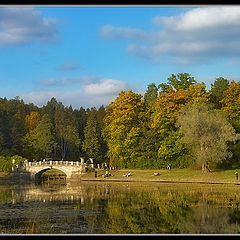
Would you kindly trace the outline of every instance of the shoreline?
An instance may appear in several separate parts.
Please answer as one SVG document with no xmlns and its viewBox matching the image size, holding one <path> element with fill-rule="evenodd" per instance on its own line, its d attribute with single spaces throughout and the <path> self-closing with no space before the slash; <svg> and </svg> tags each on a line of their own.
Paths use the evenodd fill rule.
<svg viewBox="0 0 240 240">
<path fill-rule="evenodd" d="M 79 180 L 76 181 L 82 182 L 80 181 L 88 182 L 125 182 L 132 182 L 139 183 L 143 182 L 152 183 L 150 182 L 157 183 L 184 183 L 197 184 L 220 184 L 218 185 L 229 184 L 240 185 L 240 182 L 217 182 L 199 181 L 184 181 L 178 180 L 180 181 L 172 180 L 133 180 L 115 179 L 83 179 Z"/>
<path fill-rule="evenodd" d="M 76 176 L 72 178 L 67 180 L 67 181 L 75 183 L 86 182 L 109 182 L 128 183 L 132 182 L 137 183 L 170 183 L 174 184 L 178 183 L 187 184 L 203 184 L 222 185 L 227 184 L 236 185 L 240 185 L 240 179 L 236 179 L 234 169 L 228 170 L 217 170 L 207 173 L 202 174 L 201 170 L 185 169 L 174 169 L 170 171 L 165 169 L 152 170 L 142 169 L 121 169 L 109 171 L 111 175 L 107 177 L 105 176 L 106 170 L 100 169 L 95 169 L 95 172 L 89 172 L 80 176 Z M 0 184 L 16 184 L 16 179 L 14 181 L 9 174 L 1 172 L 0 175 Z M 128 172 L 132 175 L 128 177 L 125 177 Z M 25 182 L 22 178 L 19 182 Z M 96 171 L 98 175 L 95 176 Z"/>
</svg>

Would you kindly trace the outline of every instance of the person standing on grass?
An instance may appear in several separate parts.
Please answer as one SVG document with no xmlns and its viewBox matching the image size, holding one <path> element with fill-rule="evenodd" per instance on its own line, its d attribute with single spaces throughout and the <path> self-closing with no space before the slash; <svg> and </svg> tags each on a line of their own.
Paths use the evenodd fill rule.
<svg viewBox="0 0 240 240">
<path fill-rule="evenodd" d="M 235 176 L 236 176 L 236 180 L 238 180 L 238 173 L 236 169 Z"/>
</svg>

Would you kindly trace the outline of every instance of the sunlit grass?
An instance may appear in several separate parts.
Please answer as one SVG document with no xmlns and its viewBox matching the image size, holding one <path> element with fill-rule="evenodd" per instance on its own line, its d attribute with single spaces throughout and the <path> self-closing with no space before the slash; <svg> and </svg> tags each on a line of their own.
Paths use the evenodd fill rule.
<svg viewBox="0 0 240 240">
<path fill-rule="evenodd" d="M 155 170 L 128 169 L 124 169 L 108 171 L 111 173 L 111 177 L 103 177 L 107 170 L 96 169 L 97 173 L 97 177 L 96 178 L 94 172 L 84 174 L 81 178 L 83 180 L 113 180 L 136 181 L 174 181 L 191 182 L 195 182 L 226 183 L 237 183 L 235 175 L 236 168 L 235 170 L 224 170 L 212 171 L 208 173 L 202 173 L 201 170 L 183 169 L 175 169 L 169 170 L 165 169 Z M 129 173 L 133 176 L 127 177 L 122 176 Z M 154 176 L 154 173 L 159 173 L 159 176 Z M 239 182 L 240 184 L 240 179 Z"/>
</svg>

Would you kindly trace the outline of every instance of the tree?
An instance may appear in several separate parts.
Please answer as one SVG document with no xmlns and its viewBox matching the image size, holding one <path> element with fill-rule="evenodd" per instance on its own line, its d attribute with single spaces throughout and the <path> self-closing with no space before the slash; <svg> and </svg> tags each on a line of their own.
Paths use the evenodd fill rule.
<svg viewBox="0 0 240 240">
<path fill-rule="evenodd" d="M 86 126 L 87 119 L 87 115 L 86 110 L 82 107 L 81 106 L 79 110 L 76 110 L 78 109 L 73 110 L 73 114 L 75 122 L 75 124 L 73 124 L 77 127 L 80 143 L 83 143 L 84 139 L 84 130 Z M 79 153 L 82 157 L 84 154 L 84 150 L 82 148 L 82 144 L 80 144 L 79 147 Z"/>
<path fill-rule="evenodd" d="M 211 110 L 207 104 L 202 102 L 200 103 L 195 102 L 195 103 L 187 105 L 179 116 L 177 120 L 176 126 L 179 127 L 179 132 L 182 136 L 181 141 L 191 147 L 193 155 L 194 155 L 198 163 L 202 164 L 202 172 L 208 172 L 208 163 L 217 163 L 221 162 L 225 159 L 231 155 L 228 151 L 227 143 L 236 141 L 240 137 L 235 132 L 234 128 L 231 125 L 222 114 L 222 113 L 216 110 Z"/>
<path fill-rule="evenodd" d="M 44 114 L 41 119 L 37 127 L 32 130 L 30 130 L 29 134 L 28 132 L 24 138 L 25 152 L 30 158 L 39 157 L 37 158 L 42 158 L 51 157 L 54 146 L 57 143 L 54 141 L 53 132 L 53 127 L 50 119 L 47 114 Z"/>
<path fill-rule="evenodd" d="M 68 155 L 68 158 L 73 158 L 79 157 L 79 150 L 80 142 L 79 135 L 73 113 L 72 114 L 71 108 L 64 107 L 63 103 L 58 103 L 58 104 L 55 111 L 54 118 L 56 129 L 56 135 L 60 148 L 60 153 L 61 159 L 65 159 Z"/>
<path fill-rule="evenodd" d="M 104 138 L 107 143 L 108 147 L 108 155 L 110 159 L 110 163 L 113 163 L 121 167 L 126 167 L 127 163 L 130 159 L 129 155 L 126 151 L 123 144 L 128 135 L 133 127 L 137 127 L 139 124 L 139 115 L 143 110 L 144 103 L 141 99 L 143 97 L 139 94 L 133 93 L 131 90 L 127 92 L 121 91 L 115 101 L 110 104 L 107 108 L 106 112 L 106 116 L 104 118 L 104 125 L 103 134 Z"/>
<path fill-rule="evenodd" d="M 165 92 L 168 88 L 172 88 L 176 90 L 177 91 L 181 89 L 187 90 L 190 86 L 196 83 L 196 80 L 188 73 L 178 73 L 177 76 L 174 74 L 171 75 L 168 79 L 168 83 L 166 84 L 159 84 L 158 88 L 162 88 L 162 91 Z"/>
<path fill-rule="evenodd" d="M 99 127 L 99 123 L 98 125 L 97 118 L 96 109 L 95 109 L 91 111 L 87 120 L 87 124 L 84 130 L 84 135 L 83 150 L 86 152 L 87 156 L 92 158 L 96 160 L 97 163 L 103 162 L 103 157 L 101 154 L 101 150 L 100 137 L 101 133 Z"/>
<path fill-rule="evenodd" d="M 152 124 L 154 128 L 158 129 L 158 132 L 164 135 L 166 135 L 168 131 L 174 131 L 176 130 L 175 123 L 179 112 L 187 102 L 187 93 L 185 90 L 181 89 L 178 91 L 173 90 L 175 89 L 169 88 L 166 93 L 159 96 L 156 101 L 155 108 L 154 112 L 151 117 L 152 119 Z"/>
<path fill-rule="evenodd" d="M 216 108 L 220 109 L 222 106 L 221 100 L 223 99 L 223 94 L 228 88 L 230 84 L 228 80 L 222 77 L 218 77 L 220 78 L 216 78 L 213 84 L 211 84 L 211 90 L 209 91 L 210 95 L 211 102 L 213 103 Z"/>
<path fill-rule="evenodd" d="M 32 129 L 36 128 L 40 121 L 40 114 L 37 112 L 31 112 L 30 115 L 26 115 L 25 119 L 26 127 L 29 130 L 34 130 Z"/>
<path fill-rule="evenodd" d="M 147 105 L 149 105 L 149 104 L 154 102 L 158 96 L 158 89 L 154 83 L 150 83 L 152 84 L 149 84 L 147 90 L 144 95 L 144 100 Z"/>
<path fill-rule="evenodd" d="M 188 102 L 197 102 L 201 101 L 205 102 L 209 102 L 209 94 L 207 93 L 206 86 L 204 83 L 198 84 L 200 83 L 197 83 L 193 85 L 190 85 L 187 91 L 187 94 Z"/>
<path fill-rule="evenodd" d="M 238 82 L 232 81 L 228 88 L 223 93 L 223 97 L 221 101 L 220 102 L 222 105 L 222 109 L 228 116 L 231 121 L 237 124 L 233 124 L 235 125 L 240 125 L 239 123 L 240 115 L 240 82 Z"/>
</svg>

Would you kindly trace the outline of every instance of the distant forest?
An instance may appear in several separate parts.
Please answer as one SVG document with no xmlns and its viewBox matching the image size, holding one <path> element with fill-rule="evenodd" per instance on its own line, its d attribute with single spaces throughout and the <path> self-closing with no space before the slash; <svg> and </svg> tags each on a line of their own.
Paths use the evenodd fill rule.
<svg viewBox="0 0 240 240">
<path fill-rule="evenodd" d="M 239 135 L 240 131 L 240 82 L 231 81 L 222 77 L 216 78 L 209 91 L 204 83 L 198 83 L 189 73 L 178 73 L 177 75 L 173 74 L 167 79 L 166 83 L 157 84 L 153 83 L 148 85 L 146 91 L 143 96 L 132 91 L 121 91 L 115 100 L 105 107 L 86 109 L 82 107 L 75 109 L 64 105 L 53 97 L 44 107 L 38 107 L 33 104 L 27 104 L 17 97 L 13 99 L 0 98 L 0 172 L 9 168 L 12 157 L 31 161 L 43 159 L 66 160 L 78 161 L 80 157 L 93 158 L 95 163 L 101 163 L 105 162 L 122 168 L 163 169 L 170 163 L 172 167 L 179 168 L 190 167 L 206 171 L 210 168 L 226 168 L 238 166 L 240 157 Z"/>
</svg>

